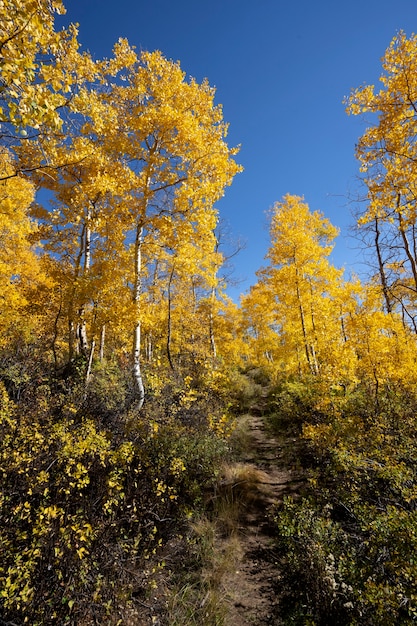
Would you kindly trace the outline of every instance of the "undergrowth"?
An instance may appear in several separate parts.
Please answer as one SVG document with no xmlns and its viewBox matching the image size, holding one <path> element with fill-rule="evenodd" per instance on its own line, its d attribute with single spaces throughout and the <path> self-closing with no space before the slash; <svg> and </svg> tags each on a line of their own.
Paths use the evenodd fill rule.
<svg viewBox="0 0 417 626">
<path fill-rule="evenodd" d="M 13 391 L 17 387 L 19 374 L 5 376 L 0 388 L 0 470 L 2 485 L 0 500 L 0 536 L 2 555 L 0 563 L 0 620 L 16 624 L 75 626 L 94 624 L 140 624 L 143 617 L 163 619 L 167 604 L 166 592 L 170 555 L 165 551 L 186 521 L 202 510 L 219 477 L 224 459 L 229 450 L 228 439 L 232 421 L 221 395 L 212 389 L 193 385 L 192 378 L 174 379 L 152 395 L 141 414 L 129 407 L 129 385 L 124 383 L 124 373 L 113 366 L 96 370 L 86 393 L 82 378 L 75 369 L 61 379 L 43 377 L 36 387 L 26 380 L 20 384 L 18 397 Z M 214 602 L 208 594 L 204 606 Z"/>
<path fill-rule="evenodd" d="M 286 572 L 280 610 L 285 624 L 324 626 L 332 624 L 355 626 L 390 626 L 414 623 L 417 618 L 417 550 L 416 527 L 417 477 L 415 421 L 417 399 L 411 391 L 390 388 L 380 389 L 377 398 L 370 396 L 366 387 L 359 386 L 349 394 L 323 398 L 309 382 L 307 390 L 300 383 L 281 387 L 275 391 L 275 407 L 282 411 L 276 423 L 282 426 L 293 411 L 295 427 L 300 430 L 307 452 L 302 462 L 309 467 L 310 495 L 298 501 L 287 499 L 276 515 L 277 540 L 282 556 L 281 566 Z"/>
</svg>

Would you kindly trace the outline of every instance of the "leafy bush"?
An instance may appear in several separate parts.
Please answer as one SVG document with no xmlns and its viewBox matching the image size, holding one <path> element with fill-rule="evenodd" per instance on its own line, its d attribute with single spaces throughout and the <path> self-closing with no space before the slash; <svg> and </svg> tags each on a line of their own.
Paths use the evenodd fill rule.
<svg viewBox="0 0 417 626">
<path fill-rule="evenodd" d="M 276 519 L 279 535 L 279 545 L 283 555 L 283 564 L 286 570 L 284 597 L 282 608 L 287 623 L 300 625 L 307 624 L 318 626 L 329 624 L 347 625 L 352 623 L 352 589 L 345 574 L 345 560 L 349 552 L 347 537 L 342 528 L 331 520 L 329 508 L 321 513 L 305 499 L 297 505 L 288 498 Z"/>
<path fill-rule="evenodd" d="M 117 383 L 118 373 L 103 372 L 93 381 L 87 400 L 76 385 L 69 382 L 57 393 L 46 384 L 38 388 L 34 406 L 11 401 L 3 385 L 0 390 L 0 473 L 3 487 L 0 503 L 0 540 L 2 547 L 2 559 L 0 563 L 0 615 L 5 619 L 32 624 L 125 623 L 128 617 L 141 612 L 139 598 L 151 590 L 160 549 L 188 510 L 204 500 L 204 490 L 214 481 L 220 461 L 227 449 L 223 434 L 214 427 L 221 418 L 219 407 L 212 408 L 211 418 L 196 415 L 208 404 L 203 399 L 197 411 L 198 399 L 186 388 L 179 405 L 184 412 L 188 402 L 193 409 L 193 419 L 177 419 L 178 410 L 153 420 L 147 414 L 123 413 L 114 406 L 104 405 L 106 381 Z M 100 400 L 93 408 L 92 397 Z"/>
<path fill-rule="evenodd" d="M 348 509 L 346 505 L 340 506 L 305 500 L 299 503 L 287 501 L 277 517 L 277 525 L 280 537 L 279 541 L 286 570 L 284 612 L 289 623 L 299 624 L 310 623 L 318 626 L 333 623 L 355 626 L 372 626 L 406 624 L 415 623 L 417 608 L 416 600 L 417 570 L 415 560 L 416 548 L 416 513 L 401 511 L 393 507 L 380 513 L 371 507 Z"/>
<path fill-rule="evenodd" d="M 304 405 L 305 416 L 303 432 L 315 458 L 315 468 L 310 477 L 312 496 L 297 503 L 287 501 L 283 509 L 277 516 L 279 539 L 290 576 L 287 582 L 288 589 L 286 607 L 289 623 L 322 625 L 331 623 L 367 626 L 410 624 L 417 619 L 417 536 L 415 531 L 417 520 L 417 467 L 415 423 L 416 397 L 408 390 L 388 387 L 379 390 L 378 397 L 368 397 L 365 386 L 358 386 L 339 405 L 339 411 L 330 410 L 325 419 L 317 420 L 309 415 L 310 403 Z"/>
</svg>

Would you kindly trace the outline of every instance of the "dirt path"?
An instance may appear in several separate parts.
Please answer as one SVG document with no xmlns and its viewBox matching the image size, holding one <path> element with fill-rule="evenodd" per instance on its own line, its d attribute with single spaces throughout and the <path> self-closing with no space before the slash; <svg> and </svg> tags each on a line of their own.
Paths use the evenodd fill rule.
<svg viewBox="0 0 417 626">
<path fill-rule="evenodd" d="M 239 516 L 239 532 L 240 556 L 235 571 L 229 574 L 224 582 L 229 612 L 225 626 L 275 626 L 283 624 L 279 616 L 280 579 L 286 574 L 279 569 L 278 556 L 273 540 L 274 528 L 272 517 L 274 508 L 281 503 L 285 495 L 298 493 L 305 480 L 296 468 L 288 467 L 288 448 L 297 443 L 290 437 L 276 438 L 269 433 L 261 416 L 250 415 L 246 417 L 249 431 L 249 444 L 239 464 L 239 475 L 254 475 L 249 497 L 243 500 Z"/>
</svg>

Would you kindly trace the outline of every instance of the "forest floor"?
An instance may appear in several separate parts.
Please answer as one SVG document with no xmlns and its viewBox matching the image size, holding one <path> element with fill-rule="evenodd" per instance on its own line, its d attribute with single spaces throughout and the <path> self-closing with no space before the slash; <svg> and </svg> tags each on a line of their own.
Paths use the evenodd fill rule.
<svg viewBox="0 0 417 626">
<path fill-rule="evenodd" d="M 238 418 L 238 440 L 235 446 L 234 460 L 225 465 L 215 493 L 210 499 L 212 503 L 209 515 L 192 523 L 192 545 L 200 545 L 200 569 L 195 570 L 186 555 L 185 540 L 173 541 L 168 548 L 167 560 L 179 562 L 179 585 L 164 596 L 155 598 L 151 611 L 143 621 L 131 621 L 134 625 L 203 626 L 284 626 L 282 604 L 285 600 L 285 573 L 277 543 L 277 527 L 275 520 L 285 496 L 297 499 L 307 484 L 306 476 L 298 459 L 303 444 L 292 432 L 284 427 L 278 433 L 272 431 L 267 418 L 263 414 L 267 409 L 266 398 L 258 397 L 258 403 Z M 167 614 L 163 606 L 170 607 Z M 174 555 L 177 550 L 179 557 Z"/>
<path fill-rule="evenodd" d="M 280 605 L 282 598 L 282 581 L 285 576 L 274 539 L 276 532 L 274 521 L 285 496 L 298 497 L 306 483 L 306 479 L 296 460 L 299 440 L 289 433 L 284 432 L 278 435 L 272 434 L 261 412 L 255 409 L 242 418 L 246 421 L 247 441 L 234 473 L 236 477 L 242 477 L 243 482 L 247 476 L 247 491 L 242 484 L 237 524 L 237 537 L 238 545 L 235 567 L 225 576 L 223 583 L 227 605 L 226 626 L 277 626 L 282 624 Z"/>
</svg>

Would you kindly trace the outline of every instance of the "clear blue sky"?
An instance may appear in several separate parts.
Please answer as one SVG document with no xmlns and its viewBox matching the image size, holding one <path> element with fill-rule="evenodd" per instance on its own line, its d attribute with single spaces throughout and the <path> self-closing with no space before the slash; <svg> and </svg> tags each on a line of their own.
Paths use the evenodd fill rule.
<svg viewBox="0 0 417 626">
<path fill-rule="evenodd" d="M 331 259 L 336 265 L 350 271 L 362 271 L 355 242 L 348 237 L 348 227 L 354 222 L 351 217 L 352 199 L 358 191 L 358 165 L 354 156 L 355 142 L 364 130 L 364 121 L 346 115 L 342 101 L 351 89 L 365 83 L 376 84 L 381 73 L 380 58 L 398 30 L 404 30 L 408 36 L 417 31 L 417 0 L 353 0 L 349 2 L 293 0 L 212 0 L 208 3 L 192 0 L 63 0 L 67 10 L 66 21 L 79 22 L 81 44 L 96 58 L 109 57 L 113 45 L 119 37 L 125 37 L 140 50 L 161 50 L 167 58 L 180 61 L 183 71 L 200 81 L 206 77 L 217 90 L 217 102 L 223 104 L 224 119 L 230 123 L 229 145 L 242 145 L 238 160 L 244 167 L 218 206 L 221 216 L 228 222 L 233 236 L 244 241 L 247 247 L 234 259 L 235 277 L 242 282 L 229 293 L 235 299 L 256 281 L 255 271 L 263 265 L 268 244 L 265 212 L 286 193 L 302 195 L 313 210 L 321 210 L 341 232 Z"/>
</svg>

